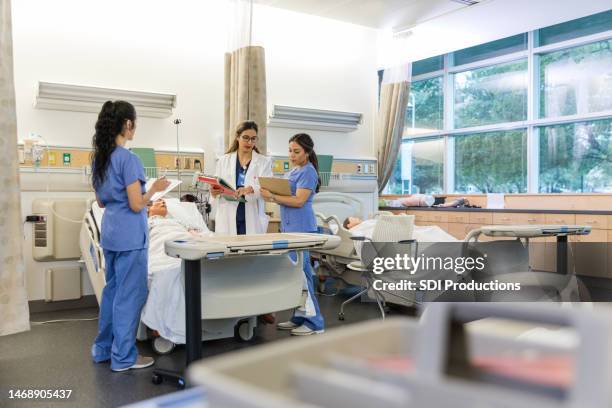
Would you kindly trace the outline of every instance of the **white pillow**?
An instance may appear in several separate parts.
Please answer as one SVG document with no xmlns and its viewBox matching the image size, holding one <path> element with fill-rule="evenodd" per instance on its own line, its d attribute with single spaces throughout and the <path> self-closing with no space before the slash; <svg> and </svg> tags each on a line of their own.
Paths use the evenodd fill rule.
<svg viewBox="0 0 612 408">
<path fill-rule="evenodd" d="M 178 221 L 188 229 L 197 229 L 204 232 L 209 232 L 202 216 L 198 210 L 196 204 L 192 202 L 181 202 L 176 198 L 167 198 L 165 200 L 169 216 L 170 216 Z"/>
</svg>

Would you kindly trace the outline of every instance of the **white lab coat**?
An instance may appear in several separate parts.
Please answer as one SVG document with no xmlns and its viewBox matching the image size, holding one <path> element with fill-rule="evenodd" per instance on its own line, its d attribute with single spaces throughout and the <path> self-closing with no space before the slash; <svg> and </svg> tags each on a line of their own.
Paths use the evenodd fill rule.
<svg viewBox="0 0 612 408">
<path fill-rule="evenodd" d="M 245 187 L 252 186 L 255 193 L 246 195 L 245 211 L 246 225 L 246 234 L 266 233 L 269 219 L 265 212 L 265 203 L 260 194 L 259 189 L 259 183 L 257 178 L 262 176 L 267 177 L 272 177 L 272 167 L 271 158 L 257 153 L 253 151 L 252 158 L 245 177 Z M 238 203 L 225 200 L 221 195 L 215 199 L 213 205 L 216 205 L 215 224 L 215 233 L 225 235 L 236 235 L 236 215 Z M 215 176 L 223 178 L 229 184 L 235 188 L 236 176 L 236 160 L 237 152 L 224 154 L 218 161 L 216 165 Z"/>
</svg>

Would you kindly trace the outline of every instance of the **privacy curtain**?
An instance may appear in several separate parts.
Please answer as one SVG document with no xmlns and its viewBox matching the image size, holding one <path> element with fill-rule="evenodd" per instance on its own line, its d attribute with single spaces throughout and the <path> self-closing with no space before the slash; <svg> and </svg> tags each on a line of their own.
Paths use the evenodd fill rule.
<svg viewBox="0 0 612 408">
<path fill-rule="evenodd" d="M 380 91 L 380 98 L 376 129 L 378 172 L 378 183 L 379 193 L 381 193 L 393 172 L 399 152 L 403 133 L 410 85 L 409 81 L 405 80 L 387 83 L 383 80 Z"/>
<path fill-rule="evenodd" d="M 227 149 L 233 141 L 237 124 L 245 120 L 254 120 L 259 126 L 257 145 L 261 153 L 266 153 L 266 128 L 267 114 L 265 60 L 265 52 L 262 46 L 245 46 L 225 54 L 225 125 L 224 148 Z"/>
<path fill-rule="evenodd" d="M 23 233 L 21 221 L 20 191 L 19 178 L 15 98 L 13 78 L 13 68 L 11 22 L 11 7 L 10 0 L 0 0 L 0 336 L 29 330 L 29 314 L 25 284 L 25 272 L 22 247 Z"/>
</svg>

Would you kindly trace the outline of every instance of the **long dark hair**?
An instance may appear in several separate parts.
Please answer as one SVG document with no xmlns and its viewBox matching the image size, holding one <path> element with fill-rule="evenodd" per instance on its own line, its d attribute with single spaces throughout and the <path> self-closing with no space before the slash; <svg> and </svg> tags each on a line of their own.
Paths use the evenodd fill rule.
<svg viewBox="0 0 612 408">
<path fill-rule="evenodd" d="M 116 147 L 116 138 L 122 131 L 127 120 L 131 120 L 133 124 L 136 119 L 136 112 L 134 106 L 128 102 L 122 101 L 107 101 L 103 105 L 95 125 L 95 133 L 92 141 L 93 151 L 90 158 L 92 169 L 92 182 L 94 189 L 98 188 L 104 183 L 111 156 Z"/>
<path fill-rule="evenodd" d="M 294 142 L 301 146 L 304 150 L 308 157 L 309 162 L 313 165 L 317 173 L 318 179 L 317 186 L 315 192 L 318 193 L 320 189 L 321 183 L 321 178 L 319 172 L 318 159 L 316 154 L 314 150 L 314 143 L 309 135 L 305 133 L 300 133 L 293 136 L 289 139 L 289 143 Z"/>
<path fill-rule="evenodd" d="M 238 139 L 243 132 L 247 130 L 255 130 L 256 133 L 258 133 L 258 125 L 253 121 L 244 121 L 240 123 L 236 127 L 234 140 L 232 144 L 228 150 L 227 150 L 226 154 L 235 152 L 238 150 L 239 144 Z M 260 153 L 256 145 L 252 148 L 255 152 Z"/>
</svg>

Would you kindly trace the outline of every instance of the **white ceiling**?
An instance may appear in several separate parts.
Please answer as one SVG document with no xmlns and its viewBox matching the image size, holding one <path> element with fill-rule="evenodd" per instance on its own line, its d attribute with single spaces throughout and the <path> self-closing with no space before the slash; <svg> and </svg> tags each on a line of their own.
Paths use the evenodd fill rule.
<svg viewBox="0 0 612 408">
<path fill-rule="evenodd" d="M 379 29 L 400 29 L 409 28 L 417 24 L 462 8 L 468 7 L 453 0 L 255 0 L 256 3 L 294 11 L 338 20 Z"/>
</svg>

